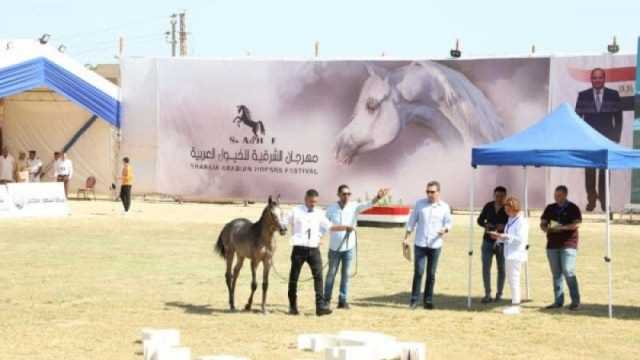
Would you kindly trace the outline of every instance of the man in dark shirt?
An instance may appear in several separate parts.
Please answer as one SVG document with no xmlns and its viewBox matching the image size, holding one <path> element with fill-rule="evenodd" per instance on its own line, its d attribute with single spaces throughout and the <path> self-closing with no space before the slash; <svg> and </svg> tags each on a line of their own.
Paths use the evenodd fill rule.
<svg viewBox="0 0 640 360">
<path fill-rule="evenodd" d="M 602 68 L 596 68 L 591 71 L 591 79 L 592 87 L 580 92 L 576 104 L 576 113 L 586 121 L 590 126 L 609 139 L 620 144 L 623 125 L 623 119 L 620 95 L 616 90 L 605 87 L 606 73 Z M 585 185 L 588 198 L 587 211 L 593 211 L 596 205 L 596 200 L 600 200 L 600 204 L 603 211 L 606 211 L 605 206 L 606 197 L 605 188 L 605 173 L 604 169 L 585 169 Z M 596 188 L 596 171 L 598 171 L 597 189 Z"/>
<path fill-rule="evenodd" d="M 575 273 L 578 241 L 579 240 L 578 229 L 582 219 L 580 210 L 575 204 L 567 200 L 568 190 L 566 186 L 562 185 L 556 188 L 554 195 L 555 203 L 548 205 L 542 214 L 540 227 L 547 235 L 547 255 L 553 277 L 554 297 L 554 303 L 548 306 L 547 309 L 561 308 L 564 304 L 563 275 L 567 283 L 571 299 L 570 310 L 578 310 L 580 303 L 580 297 L 577 278 Z"/>
<path fill-rule="evenodd" d="M 506 187 L 499 186 L 494 189 L 494 201 L 488 202 L 483 208 L 477 220 L 478 225 L 485 229 L 481 251 L 482 255 L 482 271 L 485 293 L 482 303 L 485 304 L 492 302 L 491 293 L 491 269 L 493 257 L 496 257 L 497 268 L 498 272 L 497 281 L 497 289 L 495 301 L 500 301 L 503 291 L 505 280 L 505 268 L 504 247 L 502 243 L 498 244 L 488 233 L 494 231 L 502 233 L 508 220 L 508 216 L 505 211 L 504 204 L 507 194 Z"/>
</svg>

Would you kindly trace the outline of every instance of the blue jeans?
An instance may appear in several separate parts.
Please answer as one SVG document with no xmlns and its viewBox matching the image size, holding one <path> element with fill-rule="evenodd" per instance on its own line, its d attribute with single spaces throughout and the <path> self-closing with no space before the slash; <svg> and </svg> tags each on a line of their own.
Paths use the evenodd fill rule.
<svg viewBox="0 0 640 360">
<path fill-rule="evenodd" d="M 577 278 L 575 273 L 576 265 L 577 249 L 565 248 L 567 249 L 547 249 L 547 254 L 553 278 L 554 298 L 555 298 L 554 303 L 558 305 L 563 305 L 564 303 L 563 276 L 566 281 L 569 289 L 572 304 L 580 304 L 580 297 Z"/>
<path fill-rule="evenodd" d="M 486 298 L 491 296 L 491 270 L 493 257 L 496 256 L 497 274 L 497 284 L 496 297 L 501 297 L 503 292 L 505 281 L 505 268 L 504 245 L 500 244 L 496 245 L 495 241 L 483 240 L 481 251 L 482 255 L 482 274 Z"/>
<path fill-rule="evenodd" d="M 329 261 L 328 270 L 325 283 L 324 295 L 325 303 L 329 304 L 331 300 L 334 283 L 340 264 L 342 262 L 339 295 L 339 303 L 347 303 L 347 298 L 349 283 L 349 277 L 350 267 L 353 256 L 353 249 L 343 251 L 338 251 L 330 250 L 328 255 Z"/>
<path fill-rule="evenodd" d="M 414 246 L 414 272 L 411 297 L 411 304 L 417 303 L 421 290 L 421 284 L 426 262 L 427 270 L 424 297 L 424 303 L 433 303 L 433 297 L 436 271 L 439 257 L 441 252 L 441 248 L 436 249 L 425 247 Z"/>
</svg>

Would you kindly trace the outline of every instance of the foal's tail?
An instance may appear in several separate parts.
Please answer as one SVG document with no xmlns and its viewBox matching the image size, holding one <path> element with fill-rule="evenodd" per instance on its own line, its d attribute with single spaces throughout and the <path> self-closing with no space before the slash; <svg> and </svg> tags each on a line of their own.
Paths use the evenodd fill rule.
<svg viewBox="0 0 640 360">
<path fill-rule="evenodd" d="M 218 254 L 219 256 L 224 258 L 225 256 L 225 249 L 222 238 L 222 232 L 221 232 L 216 243 L 214 248 L 214 252 Z"/>
</svg>

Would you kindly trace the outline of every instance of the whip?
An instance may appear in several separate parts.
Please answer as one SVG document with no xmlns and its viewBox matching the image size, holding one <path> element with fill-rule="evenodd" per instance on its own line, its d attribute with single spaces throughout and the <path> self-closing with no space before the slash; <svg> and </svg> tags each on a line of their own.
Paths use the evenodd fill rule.
<svg viewBox="0 0 640 360">
<path fill-rule="evenodd" d="M 349 278 L 355 278 L 358 272 L 358 237 L 357 232 L 354 228 L 353 232 L 355 239 L 354 249 L 355 255 L 355 271 L 349 275 Z M 277 277 L 283 282 L 288 283 L 289 279 L 281 275 L 277 270 L 275 265 L 275 261 L 272 260 L 271 267 Z M 339 250 L 348 240 L 351 232 L 346 232 L 344 237 L 341 242 L 338 248 Z M 298 282 L 307 282 L 313 280 L 313 276 L 302 280 L 298 280 Z M 322 271 L 324 278 L 324 271 L 328 266 L 329 262 L 328 261 L 323 264 Z"/>
</svg>

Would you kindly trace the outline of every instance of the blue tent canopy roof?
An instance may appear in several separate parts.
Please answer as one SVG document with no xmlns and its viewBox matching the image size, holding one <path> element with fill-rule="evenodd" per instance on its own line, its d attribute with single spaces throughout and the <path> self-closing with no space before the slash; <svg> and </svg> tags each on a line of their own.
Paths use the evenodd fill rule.
<svg viewBox="0 0 640 360">
<path fill-rule="evenodd" d="M 0 54 L 0 97 L 6 97 L 38 87 L 45 86 L 57 92 L 116 127 L 120 127 L 120 111 L 119 90 L 117 86 L 75 62 L 65 55 L 48 46 L 21 41 L 15 41 L 15 44 L 8 43 Z"/>
<path fill-rule="evenodd" d="M 521 132 L 497 142 L 472 148 L 472 166 L 487 165 L 518 166 L 540 166 L 613 169 L 634 168 L 640 168 L 640 151 L 635 151 L 622 146 L 611 141 L 599 133 L 579 117 L 569 105 L 564 103 L 537 123 Z"/>
</svg>

